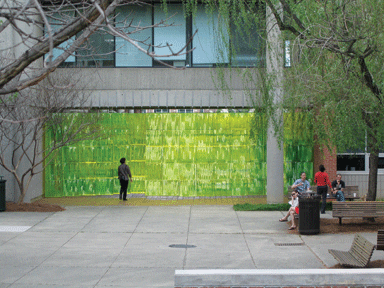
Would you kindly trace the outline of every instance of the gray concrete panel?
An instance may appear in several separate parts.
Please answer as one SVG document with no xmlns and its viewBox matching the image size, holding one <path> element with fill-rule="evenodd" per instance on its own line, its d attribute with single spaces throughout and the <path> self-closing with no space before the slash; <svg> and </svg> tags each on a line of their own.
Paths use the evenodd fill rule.
<svg viewBox="0 0 384 288">
<path fill-rule="evenodd" d="M 193 102 L 194 92 L 193 90 L 188 90 L 184 91 L 184 102 L 182 106 L 183 107 L 191 107 L 193 106 Z"/>
<path fill-rule="evenodd" d="M 43 212 L 39 213 L 31 212 L 24 212 L 22 213 L 22 217 L 17 213 L 13 213 L 1 212 L 0 221 L 0 225 L 19 226 L 33 226 L 55 214 L 56 213 L 50 212 Z"/>
<path fill-rule="evenodd" d="M 245 98 L 246 97 L 242 91 L 233 91 L 230 95 L 224 94 L 214 90 L 129 90 L 100 90 L 92 92 L 91 100 L 93 107 L 104 107 L 143 108 L 150 108 L 167 107 L 171 109 L 176 107 L 183 108 L 215 108 L 219 107 L 238 108 L 247 108 L 250 101 Z"/>
<path fill-rule="evenodd" d="M 158 91 L 159 95 L 159 106 L 163 106 L 166 107 L 168 105 L 167 92 L 168 91 L 160 90 Z M 166 105 L 162 105 L 165 103 L 166 103 Z"/>
<path fill-rule="evenodd" d="M 248 252 L 244 250 L 240 251 L 234 251 L 215 249 L 216 252 L 214 253 L 210 250 L 198 250 L 188 249 L 186 256 L 186 261 L 185 268 L 188 269 L 192 268 L 197 269 L 252 269 L 256 268 L 254 264 L 253 260 L 251 256 Z"/>
<path fill-rule="evenodd" d="M 35 268 L 32 266 L 23 265 L 25 266 L 7 267 L 2 267 L 0 270 L 0 287 L 7 287 L 11 284 L 18 280 L 20 277 L 20 275 L 24 275 L 28 273 Z"/>
<path fill-rule="evenodd" d="M 113 68 L 103 69 L 86 68 L 82 69 L 75 69 L 81 73 L 82 77 L 88 83 L 92 84 L 93 89 L 98 90 L 148 90 L 152 89 L 165 90 L 213 90 L 217 87 L 221 86 L 215 71 L 220 71 L 210 68 L 190 68 L 183 70 L 177 70 L 165 68 Z M 241 75 L 236 71 L 228 69 L 224 71 L 226 84 L 233 90 L 242 90 L 244 85 Z M 62 73 L 61 71 L 67 72 L 71 68 L 59 68 L 55 73 Z M 253 83 L 251 89 L 257 88 L 257 83 Z M 232 73 L 231 78 L 228 74 Z"/>
<path fill-rule="evenodd" d="M 83 232 L 77 234 L 64 245 L 62 247 L 66 248 L 89 249 L 95 251 L 99 249 L 105 249 L 117 251 L 121 251 L 128 241 L 132 235 L 132 233 L 95 233 Z"/>
<path fill-rule="evenodd" d="M 151 97 L 152 91 L 148 90 L 144 90 L 146 91 L 142 91 L 141 96 L 142 96 L 141 101 L 141 105 L 145 107 L 149 107 L 153 106 L 151 104 Z"/>
<path fill-rule="evenodd" d="M 170 109 L 176 107 L 181 106 L 184 98 L 183 95 L 183 93 L 178 90 L 173 90 L 175 91 L 170 90 L 168 92 L 167 90 L 168 100 L 168 106 Z"/>
<path fill-rule="evenodd" d="M 120 252 L 120 250 L 114 249 L 107 249 L 99 248 L 89 247 L 85 246 L 76 248 L 68 248 L 64 247 L 60 249 L 56 252 L 47 258 L 40 266 L 59 267 L 110 267 L 116 259 Z"/>
<path fill-rule="evenodd" d="M 202 105 L 202 101 L 203 93 L 205 92 L 201 91 L 194 91 L 193 94 L 193 103 L 192 107 L 200 108 Z"/>
<path fill-rule="evenodd" d="M 280 222 L 277 220 L 283 217 L 283 213 L 279 211 L 261 211 L 257 213 L 253 211 L 236 211 L 237 215 L 243 231 L 245 233 L 252 233 L 275 234 L 285 234 L 289 226 L 288 226 L 286 222 Z"/>
<path fill-rule="evenodd" d="M 155 108 L 159 107 L 160 106 L 159 97 L 159 91 L 152 91 L 154 90 L 150 91 L 150 107 Z"/>
<path fill-rule="evenodd" d="M 151 287 L 174 288 L 174 276 L 175 268 L 123 268 L 113 268 L 109 269 L 107 273 L 103 277 L 96 287 L 136 287 Z"/>
<path fill-rule="evenodd" d="M 35 269 L 20 279 L 15 283 L 30 283 L 33 285 L 39 284 L 58 285 L 65 285 L 68 287 L 78 286 L 82 287 L 86 287 L 95 286 L 106 272 L 109 270 L 105 267 L 77 267 L 74 270 L 73 267 L 60 267 L 40 266 Z"/>
</svg>

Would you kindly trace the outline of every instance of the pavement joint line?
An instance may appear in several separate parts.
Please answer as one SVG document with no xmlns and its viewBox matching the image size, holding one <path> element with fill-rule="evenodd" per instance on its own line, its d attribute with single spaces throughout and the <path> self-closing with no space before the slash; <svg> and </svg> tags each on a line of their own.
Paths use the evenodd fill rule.
<svg viewBox="0 0 384 288">
<path fill-rule="evenodd" d="M 149 208 L 149 206 L 148 205 L 144 212 L 142 216 L 138 222 L 133 232 L 129 233 L 131 234 L 130 236 L 121 250 L 111 263 L 107 268 L 105 272 L 100 278 L 94 286 L 95 287 L 97 287 L 100 282 L 110 270 L 117 259 L 121 254 L 124 249 L 127 245 L 130 240 L 134 234 L 142 220 L 146 214 Z M 105 206 L 103 210 L 107 208 Z"/>
<path fill-rule="evenodd" d="M 187 236 L 186 241 L 186 245 L 188 245 L 189 234 L 190 228 L 191 218 L 192 210 L 192 206 L 190 206 L 189 213 L 188 223 Z M 185 247 L 185 252 L 183 262 L 183 269 L 185 269 L 187 258 L 188 249 L 186 248 Z"/>
<path fill-rule="evenodd" d="M 327 266 L 312 248 L 308 245 L 307 244 L 302 237 L 302 235 L 299 235 L 300 238 L 306 246 L 314 255 L 322 265 L 326 268 L 327 268 Z"/>
<path fill-rule="evenodd" d="M 251 257 L 253 264 L 256 270 L 258 268 L 256 264 L 255 260 L 252 254 L 250 249 L 246 238 L 245 235 L 243 228 L 241 224 L 241 220 L 240 222 L 239 216 L 236 210 L 235 212 L 236 216 L 242 233 L 238 233 L 241 234 L 242 234 L 246 245 L 249 253 Z"/>
</svg>

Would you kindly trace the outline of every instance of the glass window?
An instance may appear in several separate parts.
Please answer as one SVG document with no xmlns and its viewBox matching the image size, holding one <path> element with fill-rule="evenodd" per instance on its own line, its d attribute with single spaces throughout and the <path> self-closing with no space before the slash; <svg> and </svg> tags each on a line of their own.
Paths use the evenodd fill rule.
<svg viewBox="0 0 384 288">
<path fill-rule="evenodd" d="M 198 31 L 193 40 L 193 46 L 196 49 L 192 52 L 193 62 L 193 66 L 211 66 L 215 63 L 228 63 L 229 59 L 227 51 L 229 40 L 229 36 L 227 32 L 225 33 L 220 32 L 220 29 L 224 29 L 225 25 L 219 25 L 220 18 L 218 12 L 213 12 L 213 13 L 205 11 L 205 7 L 202 5 L 198 5 L 194 19 L 193 17 L 192 35 L 197 29 Z"/>
<path fill-rule="evenodd" d="M 379 161 L 378 168 L 380 169 L 384 169 L 384 157 L 379 157 Z"/>
<path fill-rule="evenodd" d="M 168 4 L 166 13 L 161 4 L 155 4 L 154 9 L 154 22 L 155 24 L 168 19 L 164 24 L 170 25 L 172 24 L 174 26 L 164 27 L 160 27 L 154 28 L 154 43 L 155 47 L 154 50 L 155 54 L 160 55 L 168 55 L 172 53 L 170 49 L 166 47 L 167 43 L 172 46 L 170 46 L 174 54 L 178 52 L 186 45 L 186 20 L 184 15 L 183 10 L 182 4 Z M 160 60 L 186 60 L 186 55 L 184 55 L 165 57 L 159 57 Z"/>
<path fill-rule="evenodd" d="M 114 52 L 115 48 L 114 41 L 114 37 L 106 33 L 101 31 L 97 31 L 89 37 L 88 41 L 82 47 L 77 50 L 77 62 L 79 66 L 88 67 L 114 67 Z"/>
<path fill-rule="evenodd" d="M 291 57 L 290 40 L 286 40 L 285 43 L 285 67 L 291 67 Z"/>
<path fill-rule="evenodd" d="M 366 170 L 365 163 L 365 155 L 337 155 L 337 170 L 340 171 L 364 171 Z"/>
<path fill-rule="evenodd" d="M 137 6 L 129 5 L 117 9 L 116 23 L 116 27 L 127 27 L 130 23 L 130 28 L 126 28 L 124 32 L 131 32 L 140 27 L 152 26 L 152 7 L 149 5 Z M 116 40 L 116 67 L 152 67 L 152 58 L 140 51 L 138 49 L 123 38 L 117 37 Z M 143 49 L 148 50 L 149 46 L 147 45 L 152 45 L 152 28 L 130 34 L 131 38 L 137 42 Z M 152 51 L 151 47 L 148 51 Z M 139 43 L 141 41 L 144 43 Z"/>
<path fill-rule="evenodd" d="M 62 28 L 67 22 L 73 20 L 73 18 L 74 12 L 67 12 L 63 11 L 62 13 L 54 13 L 48 20 L 51 26 L 52 32 L 52 33 L 56 32 Z M 54 48 L 52 52 L 53 56 L 54 57 L 50 60 L 53 61 L 58 57 L 73 43 L 74 39 L 74 37 L 72 37 L 72 38 L 66 41 L 61 44 L 56 48 Z M 76 59 L 74 55 L 70 55 L 64 62 L 69 63 L 73 63 L 77 60 Z M 45 26 L 45 30 L 47 37 L 48 35 L 47 26 L 46 28 Z M 48 57 L 48 54 L 46 54 L 46 57 Z"/>
<path fill-rule="evenodd" d="M 244 21 L 241 14 L 236 15 L 231 15 L 231 40 L 232 54 L 231 58 L 232 65 L 237 66 L 258 66 L 263 63 L 264 57 L 264 48 L 262 44 L 263 42 L 260 36 L 259 31 L 261 31 L 259 26 L 256 22 L 251 24 Z M 255 21 L 250 17 L 249 21 Z"/>
</svg>

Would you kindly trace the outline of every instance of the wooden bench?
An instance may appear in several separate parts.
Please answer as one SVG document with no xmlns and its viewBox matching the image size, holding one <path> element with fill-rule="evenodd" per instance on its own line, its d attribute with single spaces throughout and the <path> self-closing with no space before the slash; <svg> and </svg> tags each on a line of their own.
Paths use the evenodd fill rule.
<svg viewBox="0 0 384 288">
<path fill-rule="evenodd" d="M 351 247 L 349 251 L 345 252 L 345 251 L 334 250 L 330 249 L 328 251 L 342 266 L 363 268 L 367 266 L 370 260 L 374 250 L 374 245 L 362 236 L 358 234 L 355 237 Z"/>
<path fill-rule="evenodd" d="M 359 195 L 358 186 L 346 186 L 344 189 L 344 196 L 346 200 L 350 200 L 350 201 L 358 199 L 360 199 Z M 327 199 L 336 199 L 335 194 L 331 193 L 329 187 L 328 186 L 328 191 L 329 197 L 328 195 Z M 313 192 L 317 193 L 317 186 L 312 186 L 311 188 Z M 355 195 L 357 196 L 354 196 Z"/>
<path fill-rule="evenodd" d="M 369 218 L 384 217 L 384 202 L 378 201 L 354 201 L 342 202 L 334 201 L 332 204 L 332 216 L 335 218 L 339 218 L 339 224 L 342 225 L 342 217 L 346 217 Z"/>
<path fill-rule="evenodd" d="M 377 240 L 377 244 L 376 249 L 379 250 L 384 250 L 384 230 L 378 230 Z"/>
</svg>

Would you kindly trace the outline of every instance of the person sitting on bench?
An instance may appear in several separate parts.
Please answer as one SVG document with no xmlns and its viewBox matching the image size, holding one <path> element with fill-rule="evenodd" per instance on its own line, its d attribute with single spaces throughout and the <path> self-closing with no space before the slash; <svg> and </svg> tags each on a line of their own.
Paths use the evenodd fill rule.
<svg viewBox="0 0 384 288">
<path fill-rule="evenodd" d="M 281 222 L 283 222 L 288 221 L 288 217 L 291 216 L 291 222 L 292 222 L 290 227 L 289 230 L 292 230 L 296 228 L 295 221 L 295 215 L 298 214 L 299 214 L 299 206 L 298 208 L 299 203 L 298 194 L 296 191 L 292 191 L 292 195 L 291 193 L 292 199 L 289 203 L 291 206 L 286 216 L 278 220 Z"/>
<path fill-rule="evenodd" d="M 345 200 L 344 194 L 345 182 L 341 180 L 341 177 L 343 177 L 339 174 L 337 174 L 336 181 L 335 179 L 332 183 L 332 191 L 338 201 L 344 202 Z"/>
<path fill-rule="evenodd" d="M 300 179 L 297 179 L 291 187 L 291 189 L 296 191 L 297 193 L 298 191 L 298 195 L 301 195 L 301 193 L 309 191 L 311 187 L 309 182 L 310 181 L 306 180 L 306 174 L 305 172 L 301 172 L 300 177 Z"/>
</svg>

